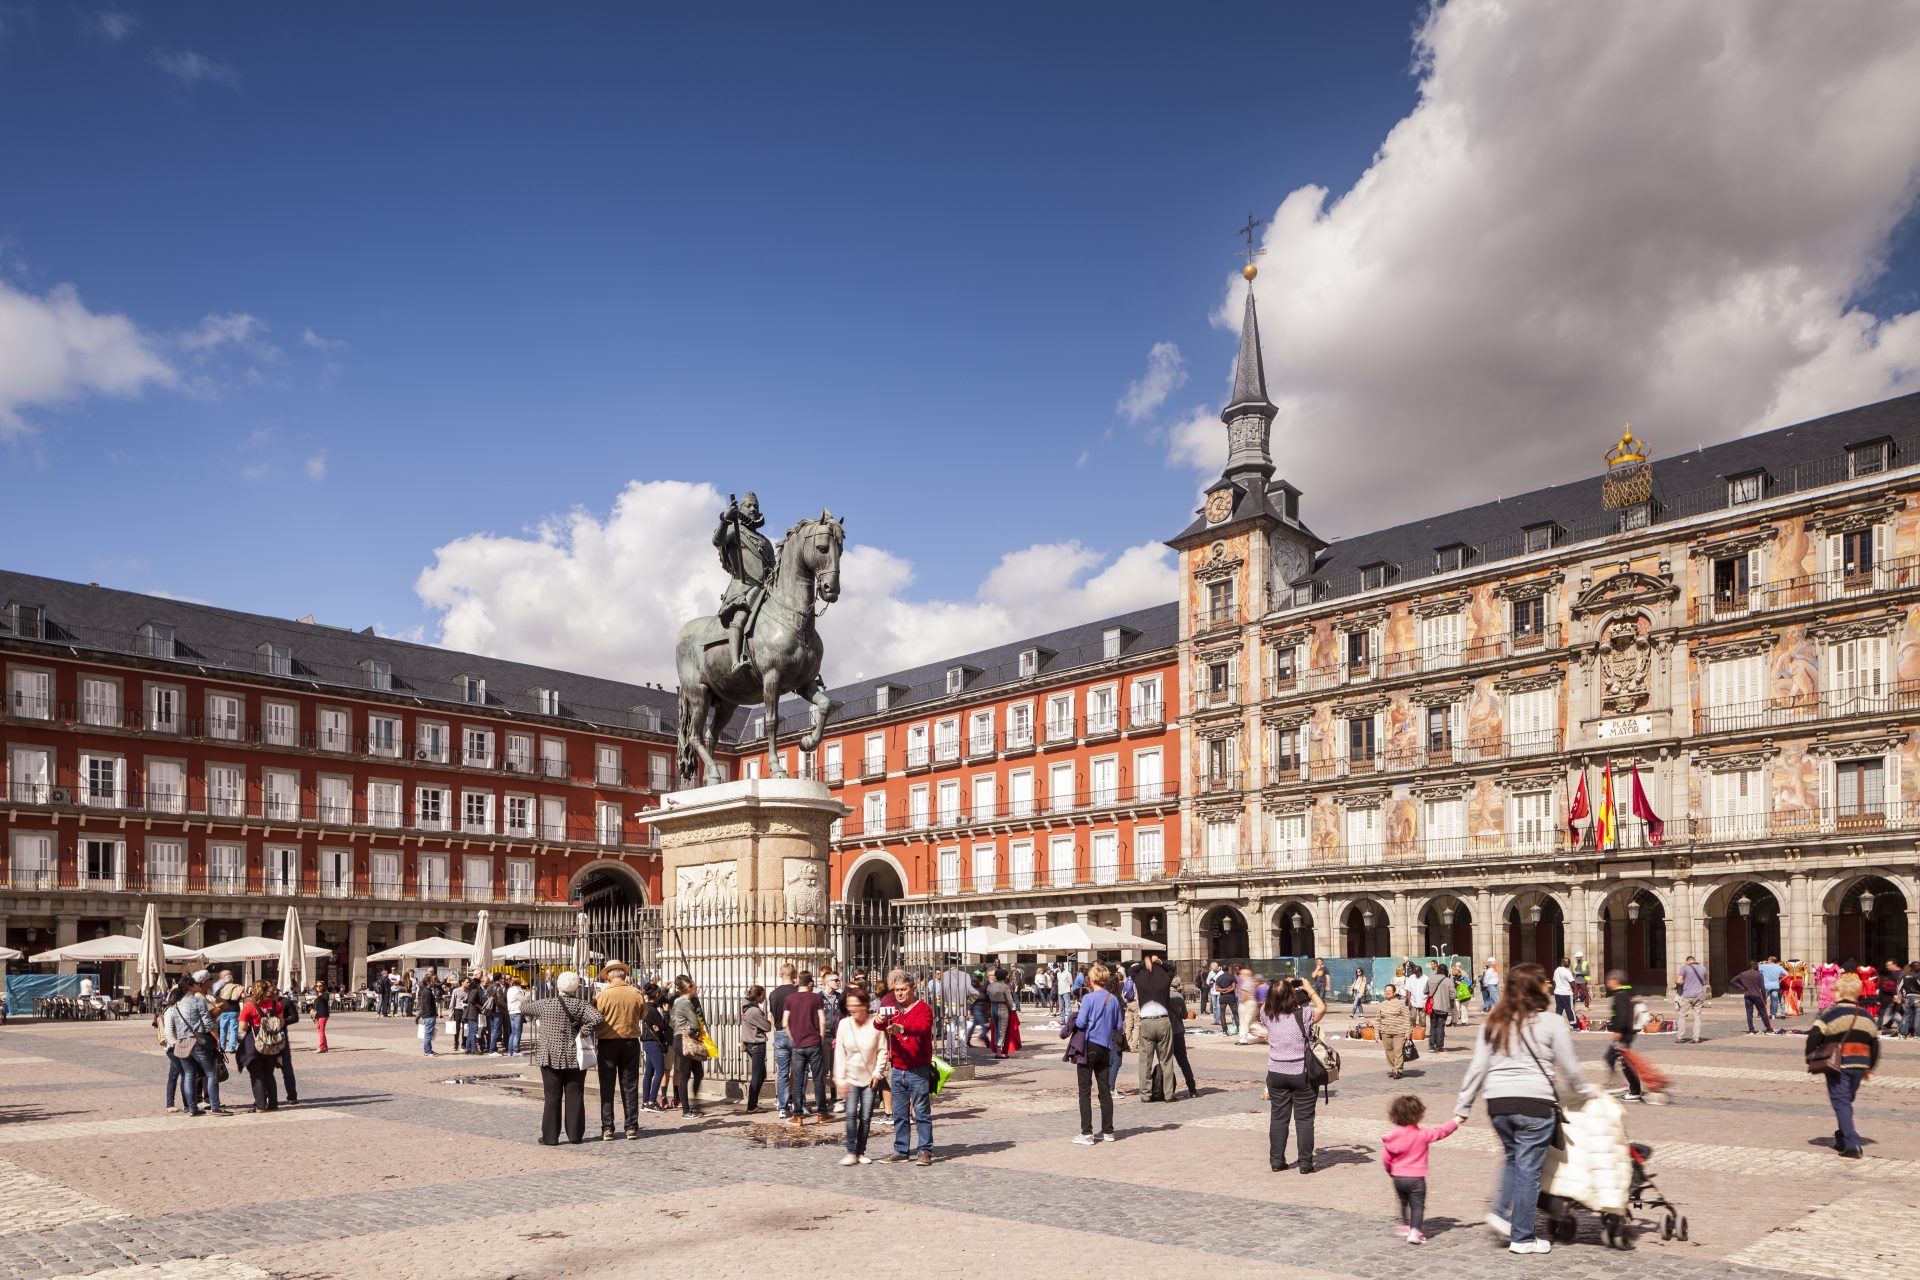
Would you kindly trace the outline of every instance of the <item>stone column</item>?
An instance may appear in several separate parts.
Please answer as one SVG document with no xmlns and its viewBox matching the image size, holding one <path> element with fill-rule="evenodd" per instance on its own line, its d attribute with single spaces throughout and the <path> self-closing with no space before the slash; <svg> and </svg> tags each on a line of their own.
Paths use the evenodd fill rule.
<svg viewBox="0 0 1920 1280">
<path fill-rule="evenodd" d="M 1726 930 L 1727 922 L 1726 917 L 1716 916 L 1706 920 L 1707 936 L 1706 955 L 1702 958 L 1708 969 L 1716 992 L 1726 990 L 1727 980 L 1733 976 L 1728 970 Z"/>
<path fill-rule="evenodd" d="M 204 923 L 200 920 L 195 920 L 186 927 L 181 944 L 193 950 L 203 949 L 206 945 Z"/>
<path fill-rule="evenodd" d="M 260 917 L 248 917 L 243 919 L 243 936 L 264 936 L 265 919 Z"/>
<path fill-rule="evenodd" d="M 1388 943 L 1388 953 L 1397 960 L 1405 956 L 1421 954 L 1421 950 L 1413 916 L 1413 905 L 1410 895 L 1403 891 L 1395 891 L 1387 902 L 1389 936 Z"/>
<path fill-rule="evenodd" d="M 1317 957 L 1330 958 L 1339 955 L 1341 949 L 1339 945 L 1337 923 L 1332 917 L 1333 908 L 1328 896 L 1323 893 L 1312 898 L 1314 941 Z"/>
<path fill-rule="evenodd" d="M 1472 905 L 1474 923 L 1472 931 L 1475 953 L 1473 957 L 1475 982 L 1477 988 L 1478 974 L 1484 969 L 1487 958 L 1498 955 L 1496 925 L 1492 892 L 1483 886 L 1475 894 Z"/>
<path fill-rule="evenodd" d="M 1807 958 L 1824 951 L 1824 940 L 1817 946 L 1815 938 L 1816 919 L 1810 883 L 1805 872 L 1796 870 L 1789 875 L 1786 928 L 1782 937 L 1783 959 Z M 1818 964 L 1818 959 L 1808 959 L 1809 964 Z"/>
<path fill-rule="evenodd" d="M 355 918 L 349 921 L 349 933 L 347 963 L 351 988 L 356 991 L 363 989 L 368 982 L 368 944 L 369 922 L 366 918 Z"/>
<path fill-rule="evenodd" d="M 1135 923 L 1135 911 L 1131 908 L 1121 908 L 1118 913 L 1118 928 L 1123 932 L 1136 932 Z M 1141 959 L 1141 954 L 1138 949 L 1129 947 L 1122 950 L 1122 963 L 1129 963 Z"/>
<path fill-rule="evenodd" d="M 56 949 L 73 945 L 79 941 L 78 932 L 79 918 L 77 914 L 62 914 L 56 916 L 54 945 Z M 77 963 L 73 961 L 61 961 L 58 966 L 58 973 L 71 974 L 77 972 Z"/>
<path fill-rule="evenodd" d="M 1571 888 L 1565 908 L 1566 938 L 1568 958 L 1577 953 L 1584 954 L 1596 971 L 1596 986 L 1600 961 L 1594 899 L 1586 885 L 1577 883 Z"/>
</svg>

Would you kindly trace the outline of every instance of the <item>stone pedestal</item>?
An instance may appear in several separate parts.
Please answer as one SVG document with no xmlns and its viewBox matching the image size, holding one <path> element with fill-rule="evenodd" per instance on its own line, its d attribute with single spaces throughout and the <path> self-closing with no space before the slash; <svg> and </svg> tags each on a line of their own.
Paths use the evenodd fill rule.
<svg viewBox="0 0 1920 1280">
<path fill-rule="evenodd" d="M 717 962 L 723 961 L 727 985 L 776 985 L 778 965 L 785 959 L 816 965 L 830 947 L 829 831 L 833 822 L 852 812 L 832 796 L 826 784 L 814 780 L 757 778 L 671 793 L 649 819 L 661 842 L 664 955 L 681 954 L 718 977 Z"/>
</svg>

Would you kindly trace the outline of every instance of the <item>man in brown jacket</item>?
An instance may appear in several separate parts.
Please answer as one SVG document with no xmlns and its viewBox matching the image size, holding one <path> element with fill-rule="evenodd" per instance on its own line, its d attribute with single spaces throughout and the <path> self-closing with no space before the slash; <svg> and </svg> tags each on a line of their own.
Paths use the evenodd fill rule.
<svg viewBox="0 0 1920 1280">
<path fill-rule="evenodd" d="M 1391 1079 L 1397 1079 L 1402 1077 L 1405 1049 L 1413 1029 L 1413 1016 L 1407 1003 L 1399 997 L 1398 989 L 1392 984 L 1384 989 L 1375 1021 L 1376 1032 L 1385 1049 Z"/>
<path fill-rule="evenodd" d="M 611 961 L 601 970 L 607 984 L 593 1001 L 603 1020 L 598 1030 L 598 1076 L 603 1142 L 615 1139 L 615 1116 L 614 1093 L 617 1080 L 626 1119 L 625 1137 L 638 1139 L 640 1042 L 638 1033 L 645 1002 L 641 992 L 632 985 L 630 971 L 622 961 Z"/>
</svg>

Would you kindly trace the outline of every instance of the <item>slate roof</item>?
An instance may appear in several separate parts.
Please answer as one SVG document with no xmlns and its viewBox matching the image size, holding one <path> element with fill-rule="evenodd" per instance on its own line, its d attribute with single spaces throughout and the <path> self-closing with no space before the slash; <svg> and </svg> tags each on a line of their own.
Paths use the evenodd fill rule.
<svg viewBox="0 0 1920 1280">
<path fill-rule="evenodd" d="M 1770 498 L 1846 480 L 1848 446 L 1883 438 L 1893 440 L 1891 467 L 1920 463 L 1920 392 L 1690 451 L 1653 459 L 1657 523 L 1728 508 L 1727 479 L 1760 471 L 1768 473 L 1766 496 Z M 1469 563 L 1486 563 L 1523 554 L 1525 528 L 1555 523 L 1557 546 L 1599 537 L 1619 530 L 1619 515 L 1601 506 L 1601 475 L 1592 476 L 1334 542 L 1317 559 L 1312 577 L 1318 597 L 1333 598 L 1359 589 L 1359 570 L 1379 563 L 1398 567 L 1388 581 L 1406 581 L 1434 574 L 1434 550 L 1459 543 L 1474 549 Z"/>
<path fill-rule="evenodd" d="M 39 605 L 46 615 L 44 637 L 86 649 L 145 654 L 139 629 L 150 622 L 175 628 L 176 661 L 185 666 L 220 668 L 261 676 L 267 672 L 258 647 L 268 642 L 290 646 L 294 680 L 369 692 L 368 676 L 359 663 L 369 659 L 390 663 L 393 693 L 464 706 L 462 676 L 486 680 L 486 708 L 538 715 L 533 689 L 546 688 L 560 692 L 561 718 L 630 729 L 647 729 L 641 706 L 657 709 L 661 731 L 674 733 L 677 696 L 671 691 L 429 646 L 338 627 L 296 621 L 85 584 L 0 570 L 0 603 Z M 11 608 L 0 619 L 0 636 L 12 636 Z"/>
</svg>

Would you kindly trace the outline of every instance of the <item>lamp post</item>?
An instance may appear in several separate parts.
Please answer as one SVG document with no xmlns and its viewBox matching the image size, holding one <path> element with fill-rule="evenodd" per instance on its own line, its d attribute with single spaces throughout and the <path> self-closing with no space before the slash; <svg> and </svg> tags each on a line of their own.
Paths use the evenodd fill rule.
<svg viewBox="0 0 1920 1280">
<path fill-rule="evenodd" d="M 1756 924 L 1752 914 L 1754 904 L 1749 896 L 1742 894 L 1736 901 L 1739 914 L 1745 923 L 1747 960 L 1750 966 L 1754 960 Z"/>
</svg>

